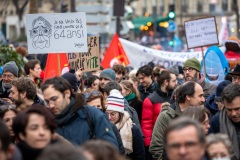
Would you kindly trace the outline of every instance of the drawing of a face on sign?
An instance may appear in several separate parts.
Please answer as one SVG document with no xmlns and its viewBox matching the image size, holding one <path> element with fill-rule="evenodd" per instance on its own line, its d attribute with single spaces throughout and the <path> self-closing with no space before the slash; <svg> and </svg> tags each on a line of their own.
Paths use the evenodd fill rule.
<svg viewBox="0 0 240 160">
<path fill-rule="evenodd" d="M 52 29 L 51 30 L 51 25 L 47 20 L 40 16 L 40 17 L 37 18 L 33 20 L 32 25 L 32 30 L 30 30 L 30 36 L 32 39 L 32 44 L 34 48 L 39 48 L 41 49 L 50 47 L 50 40 Z"/>
</svg>

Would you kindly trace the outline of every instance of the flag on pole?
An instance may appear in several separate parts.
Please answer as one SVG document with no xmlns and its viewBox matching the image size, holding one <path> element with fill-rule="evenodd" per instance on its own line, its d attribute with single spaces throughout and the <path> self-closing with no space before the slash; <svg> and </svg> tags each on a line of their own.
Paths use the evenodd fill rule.
<svg viewBox="0 0 240 160">
<path fill-rule="evenodd" d="M 111 42 L 104 56 L 104 58 L 101 64 L 103 67 L 104 68 L 111 68 L 113 65 L 118 64 L 123 64 L 121 65 L 126 66 L 130 63 L 126 54 L 124 50 L 117 34 L 116 33 L 113 37 Z"/>
<path fill-rule="evenodd" d="M 48 55 L 46 65 L 44 76 L 44 80 L 49 79 L 47 78 L 51 78 L 55 76 L 60 76 L 65 73 L 69 71 L 69 68 L 68 61 L 66 53 L 51 53 L 49 54 Z"/>
</svg>

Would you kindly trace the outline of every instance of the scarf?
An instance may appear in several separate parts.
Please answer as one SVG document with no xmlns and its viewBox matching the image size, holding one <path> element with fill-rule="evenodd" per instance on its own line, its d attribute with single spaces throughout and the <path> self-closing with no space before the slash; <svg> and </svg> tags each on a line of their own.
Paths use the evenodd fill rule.
<svg viewBox="0 0 240 160">
<path fill-rule="evenodd" d="M 223 133 L 228 135 L 230 140 L 231 140 L 233 148 L 234 153 L 234 157 L 235 155 L 238 160 L 240 158 L 239 151 L 238 141 L 236 129 L 233 123 L 229 118 L 227 115 L 225 107 L 221 110 L 220 115 L 220 133 Z"/>
<path fill-rule="evenodd" d="M 41 153 L 43 149 L 35 149 L 31 147 L 26 143 L 22 141 L 19 141 L 17 144 L 17 146 L 19 149 L 21 153 L 24 160 L 36 160 Z"/>
<path fill-rule="evenodd" d="M 124 111 L 124 114 L 122 120 L 116 124 L 116 126 L 120 132 L 120 135 L 122 139 L 123 145 L 125 149 L 125 153 L 128 154 L 132 153 L 133 151 L 132 129 L 132 120 L 130 118 L 130 114 L 129 116 L 128 112 Z"/>
<path fill-rule="evenodd" d="M 61 114 L 55 116 L 55 119 L 58 125 L 58 126 L 62 126 L 68 122 L 68 121 L 74 117 L 75 112 L 73 112 L 74 108 L 74 104 L 75 102 L 74 98 L 71 98 L 70 103 L 61 113 Z"/>
<path fill-rule="evenodd" d="M 129 101 L 135 98 L 136 96 L 136 94 L 134 93 L 132 93 L 124 97 L 127 101 Z"/>
</svg>

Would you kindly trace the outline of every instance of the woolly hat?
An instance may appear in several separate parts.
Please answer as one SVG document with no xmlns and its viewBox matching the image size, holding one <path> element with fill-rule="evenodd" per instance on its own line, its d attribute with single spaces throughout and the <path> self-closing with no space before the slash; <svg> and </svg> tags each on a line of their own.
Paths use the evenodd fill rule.
<svg viewBox="0 0 240 160">
<path fill-rule="evenodd" d="M 9 71 L 10 72 L 14 74 L 14 76 L 18 77 L 18 70 L 19 70 L 15 62 L 13 61 L 11 61 L 5 64 L 4 65 L 2 71 L 3 69 L 2 73 Z"/>
<path fill-rule="evenodd" d="M 183 68 L 186 67 L 190 67 L 196 69 L 198 71 L 202 70 L 201 69 L 201 66 L 199 61 L 197 61 L 199 60 L 195 58 L 191 58 L 187 60 L 186 60 L 183 66 Z"/>
<path fill-rule="evenodd" d="M 99 77 L 101 78 L 105 78 L 111 81 L 115 81 L 116 79 L 116 75 L 114 71 L 110 68 L 106 69 L 101 72 Z"/>
<path fill-rule="evenodd" d="M 177 65 L 174 65 L 170 67 L 169 70 L 172 71 L 177 77 L 179 74 L 179 70 Z"/>
<path fill-rule="evenodd" d="M 108 96 L 106 101 L 107 109 L 107 110 L 116 111 L 122 113 L 124 113 L 124 99 L 121 93 L 119 93 L 121 92 L 115 89 L 114 89 L 110 91 L 110 95 Z"/>
<path fill-rule="evenodd" d="M 231 81 L 225 80 L 220 83 L 218 85 L 216 89 L 216 91 L 215 100 L 220 101 L 222 100 L 222 96 L 221 95 L 224 89 L 227 85 L 231 84 Z"/>
<path fill-rule="evenodd" d="M 78 88 L 78 81 L 76 76 L 75 75 L 75 74 L 68 72 L 66 73 L 65 73 L 61 76 L 68 81 L 73 89 L 74 89 L 75 92 L 77 92 Z"/>
</svg>

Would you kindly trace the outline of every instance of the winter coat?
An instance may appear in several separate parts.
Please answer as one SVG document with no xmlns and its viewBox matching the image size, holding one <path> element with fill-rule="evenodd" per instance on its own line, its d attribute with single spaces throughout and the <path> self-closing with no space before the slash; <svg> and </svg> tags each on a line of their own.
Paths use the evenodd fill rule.
<svg viewBox="0 0 240 160">
<path fill-rule="evenodd" d="M 9 93 L 10 95 L 11 88 L 7 89 L 4 88 L 3 84 L 3 80 L 1 80 L 0 83 L 0 98 L 9 98 Z"/>
<path fill-rule="evenodd" d="M 212 117 L 213 116 L 218 112 L 218 106 L 215 102 L 215 94 L 211 94 L 206 100 L 204 107 L 205 106 L 210 112 Z"/>
<path fill-rule="evenodd" d="M 170 102 L 171 94 L 172 93 L 167 93 L 163 92 L 159 89 L 157 89 L 154 93 L 150 95 L 144 100 L 142 108 L 143 108 L 142 114 L 142 118 L 141 125 L 144 136 L 144 142 L 145 146 L 149 146 L 150 144 L 153 129 L 158 116 L 162 108 L 162 103 L 166 102 Z"/>
<path fill-rule="evenodd" d="M 129 105 L 135 109 L 137 113 L 139 121 L 140 122 L 141 122 L 142 114 L 142 106 L 143 102 L 137 99 L 137 97 L 134 98 L 130 100 L 128 100 Z"/>
<path fill-rule="evenodd" d="M 111 143 L 118 148 L 118 144 L 114 133 L 113 132 L 111 125 L 105 114 L 97 108 L 88 106 L 84 106 L 84 100 L 81 95 L 75 98 L 72 97 L 69 105 L 62 111 L 61 115 L 55 116 L 55 119 L 58 125 L 57 133 L 59 134 L 72 143 L 78 145 L 80 145 L 89 140 L 92 139 L 91 134 L 90 126 L 87 119 L 87 114 L 89 114 L 91 118 L 91 120 L 94 126 L 94 135 L 96 139 L 101 139 L 107 141 Z M 82 108 L 85 107 L 85 109 Z"/>
<path fill-rule="evenodd" d="M 217 86 L 215 84 L 211 83 L 205 81 L 205 79 L 204 75 L 201 74 L 201 77 L 199 81 L 198 80 L 199 86 L 200 84 L 202 88 L 204 93 L 204 97 L 206 100 L 208 96 L 214 93 L 216 93 L 216 88 Z"/>
<path fill-rule="evenodd" d="M 140 95 L 141 100 L 144 101 L 145 98 L 149 96 L 149 95 L 155 91 L 158 86 L 153 80 L 152 83 L 148 88 L 147 87 L 145 91 L 145 88 L 140 84 L 138 87 L 138 88 Z"/>
<path fill-rule="evenodd" d="M 145 160 L 145 151 L 144 146 L 143 139 L 140 129 L 135 125 L 133 125 L 132 128 L 133 144 L 133 152 L 127 155 L 127 157 L 131 159 L 132 160 Z"/>
<path fill-rule="evenodd" d="M 149 149 L 149 151 L 152 155 L 154 160 L 155 159 L 162 159 L 164 150 L 164 134 L 167 127 L 171 120 L 172 120 L 180 116 L 182 113 L 177 103 L 174 103 L 170 105 L 172 106 L 164 106 L 159 116 L 158 117 L 153 130 L 151 142 Z"/>
<path fill-rule="evenodd" d="M 137 113 L 135 109 L 129 105 L 126 99 L 124 99 L 124 110 L 128 112 L 130 116 L 130 117 L 134 124 L 135 124 L 141 129 L 140 123 L 138 117 Z"/>
</svg>

